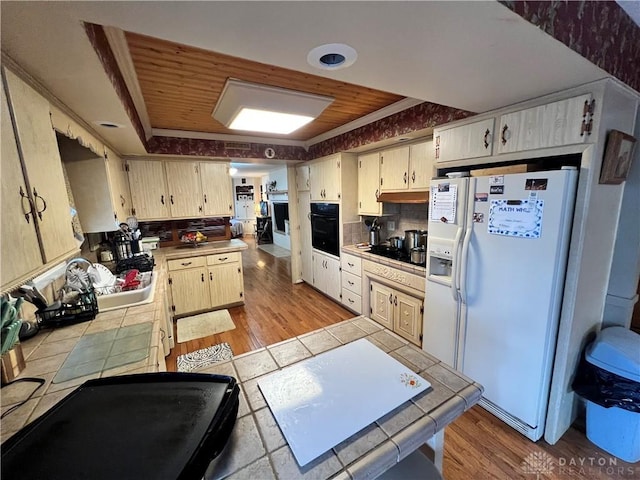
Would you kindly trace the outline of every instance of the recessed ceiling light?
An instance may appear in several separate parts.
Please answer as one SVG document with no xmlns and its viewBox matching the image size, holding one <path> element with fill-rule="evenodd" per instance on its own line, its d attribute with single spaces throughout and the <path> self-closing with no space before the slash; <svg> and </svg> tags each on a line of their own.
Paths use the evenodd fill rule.
<svg viewBox="0 0 640 480">
<path fill-rule="evenodd" d="M 228 79 L 211 116 L 231 129 L 239 130 L 281 134 L 291 133 L 316 118 L 335 99 L 328 97 L 280 88 Z"/>
<path fill-rule="evenodd" d="M 124 125 L 113 122 L 107 121 L 95 121 L 94 124 L 107 128 L 113 128 L 111 129 L 118 128 L 124 128 Z"/>
<path fill-rule="evenodd" d="M 355 49 L 345 44 L 326 44 L 313 48 L 307 56 L 307 60 L 310 65 L 314 67 L 326 70 L 334 70 L 349 67 L 357 60 L 357 53 Z"/>
</svg>

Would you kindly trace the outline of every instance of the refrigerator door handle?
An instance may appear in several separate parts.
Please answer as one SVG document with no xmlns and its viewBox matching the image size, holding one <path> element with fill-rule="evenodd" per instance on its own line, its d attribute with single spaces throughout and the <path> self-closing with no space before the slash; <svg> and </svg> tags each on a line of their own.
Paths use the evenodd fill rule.
<svg viewBox="0 0 640 480">
<path fill-rule="evenodd" d="M 476 182 L 469 182 L 468 199 L 468 217 L 463 243 L 460 261 L 458 263 L 460 264 L 459 268 L 460 274 L 460 295 L 462 303 L 466 305 L 467 299 L 467 265 L 469 250 L 473 227 L 473 211 L 475 203 L 475 194 Z"/>
<path fill-rule="evenodd" d="M 458 266 L 458 261 L 459 257 L 458 253 L 459 249 L 459 244 L 464 230 L 461 225 L 457 230 L 454 242 L 454 252 L 452 258 L 451 286 L 452 297 L 456 303 L 459 299 L 458 290 L 457 280 Z"/>
</svg>

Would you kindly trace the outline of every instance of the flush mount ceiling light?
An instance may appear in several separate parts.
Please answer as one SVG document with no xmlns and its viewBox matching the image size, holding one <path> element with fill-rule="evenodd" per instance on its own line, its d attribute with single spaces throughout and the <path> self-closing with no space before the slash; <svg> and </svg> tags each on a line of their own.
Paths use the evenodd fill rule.
<svg viewBox="0 0 640 480">
<path fill-rule="evenodd" d="M 357 60 L 357 53 L 355 49 L 345 44 L 326 44 L 313 48 L 307 56 L 307 60 L 310 65 L 314 67 L 326 70 L 335 70 L 351 66 Z"/>
<path fill-rule="evenodd" d="M 315 119 L 334 99 L 330 97 L 323 96 L 241 81 L 234 79 L 228 79 L 211 115 L 230 129 L 280 134 L 289 134 Z"/>
</svg>

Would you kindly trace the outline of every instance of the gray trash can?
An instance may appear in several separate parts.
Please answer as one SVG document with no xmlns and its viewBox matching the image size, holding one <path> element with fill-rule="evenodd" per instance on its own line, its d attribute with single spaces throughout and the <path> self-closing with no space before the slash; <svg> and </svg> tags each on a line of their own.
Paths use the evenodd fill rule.
<svg viewBox="0 0 640 480">
<path fill-rule="evenodd" d="M 587 438 L 593 443 L 615 456 L 625 461 L 633 463 L 640 460 L 640 413 L 628 410 L 614 406 L 607 408 L 587 399 Z M 609 327 L 601 331 L 594 342 L 587 348 L 585 357 L 587 362 L 606 371 L 635 383 L 636 387 L 640 388 L 640 335 L 623 327 Z M 623 380 L 627 389 L 631 383 Z"/>
</svg>

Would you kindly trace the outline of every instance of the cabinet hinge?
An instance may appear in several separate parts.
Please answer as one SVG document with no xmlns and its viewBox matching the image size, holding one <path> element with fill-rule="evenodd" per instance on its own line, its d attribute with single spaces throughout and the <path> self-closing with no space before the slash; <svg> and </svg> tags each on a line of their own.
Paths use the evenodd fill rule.
<svg viewBox="0 0 640 480">
<path fill-rule="evenodd" d="M 128 172 L 129 172 L 129 164 L 125 164 L 125 171 Z"/>
<path fill-rule="evenodd" d="M 241 270 L 239 266 L 237 270 L 238 270 L 238 273 L 241 273 Z"/>
<path fill-rule="evenodd" d="M 118 213 L 114 212 L 114 220 L 118 221 L 117 220 L 117 214 Z"/>
<path fill-rule="evenodd" d="M 373 312 L 372 307 L 370 307 L 370 314 L 374 313 Z"/>
<path fill-rule="evenodd" d="M 359 202 L 359 208 L 362 208 L 361 202 Z"/>
<path fill-rule="evenodd" d="M 370 284 L 370 290 L 372 293 L 372 284 Z"/>
<path fill-rule="evenodd" d="M 135 215 L 136 215 L 136 209 L 134 208 L 132 208 L 132 214 Z"/>
<path fill-rule="evenodd" d="M 242 299 L 243 295 L 243 292 L 240 292 L 240 296 Z"/>
<path fill-rule="evenodd" d="M 423 314 L 424 312 L 424 307 L 422 304 L 420 307 L 420 313 Z"/>
<path fill-rule="evenodd" d="M 176 309 L 175 305 L 174 304 L 173 306 L 172 304 L 171 309 L 174 313 Z"/>
<path fill-rule="evenodd" d="M 359 168 L 362 168 L 362 163 L 360 159 L 359 164 Z"/>
<path fill-rule="evenodd" d="M 380 184 L 382 187 L 383 183 L 383 179 L 381 176 L 380 180 Z"/>
<path fill-rule="evenodd" d="M 419 340 L 422 341 L 423 339 L 423 334 L 420 334 L 419 336 Z"/>
<path fill-rule="evenodd" d="M 172 279 L 170 276 L 168 280 L 169 285 L 172 285 Z"/>
</svg>

